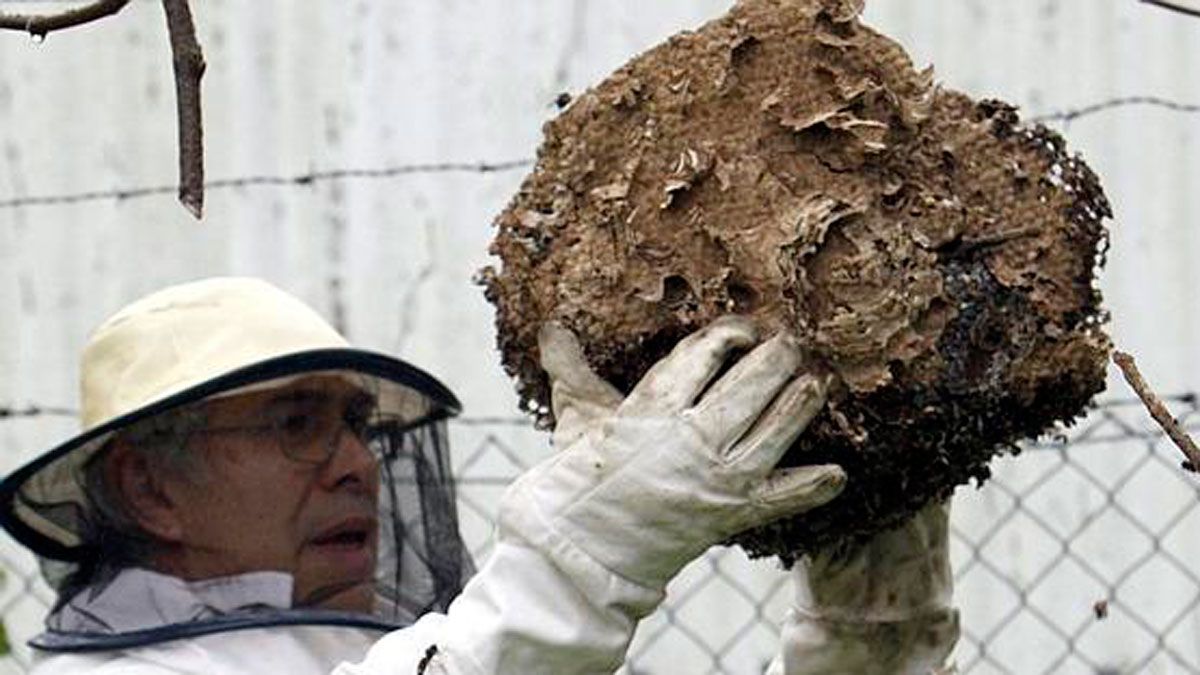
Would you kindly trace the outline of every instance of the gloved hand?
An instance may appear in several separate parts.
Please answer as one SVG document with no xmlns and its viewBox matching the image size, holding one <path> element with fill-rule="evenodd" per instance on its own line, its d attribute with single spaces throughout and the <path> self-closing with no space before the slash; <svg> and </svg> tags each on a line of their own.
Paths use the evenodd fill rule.
<svg viewBox="0 0 1200 675">
<path fill-rule="evenodd" d="M 806 557 L 794 568 L 796 602 L 782 632 L 781 656 L 768 672 L 772 675 L 824 675 L 836 673 L 859 673 L 863 675 L 924 675 L 941 671 L 959 635 L 958 617 L 951 604 L 953 582 L 948 549 L 949 503 L 931 503 L 902 525 L 863 542 L 845 543 Z"/>
<path fill-rule="evenodd" d="M 547 326 L 540 335 L 541 360 L 552 382 L 552 403 L 558 422 L 553 441 L 560 451 L 516 480 L 502 499 L 499 520 L 501 536 L 517 537 L 555 556 L 563 565 L 582 554 L 621 577 L 660 590 L 682 567 L 711 546 L 740 531 L 822 505 L 840 493 L 846 474 L 834 464 L 774 470 L 779 459 L 824 404 L 826 381 L 800 372 L 801 356 L 793 339 L 777 335 L 743 357 L 716 382 L 709 385 L 734 350 L 748 348 L 758 342 L 753 324 L 741 317 L 726 317 L 682 341 L 673 352 L 651 369 L 626 398 L 588 369 L 574 336 L 562 328 Z"/>
<path fill-rule="evenodd" d="M 809 616 L 847 621 L 893 622 L 951 607 L 952 581 L 948 545 L 949 502 L 930 504 L 897 528 L 879 533 L 867 541 L 830 547 L 806 558 L 797 567 L 797 606 Z"/>
</svg>

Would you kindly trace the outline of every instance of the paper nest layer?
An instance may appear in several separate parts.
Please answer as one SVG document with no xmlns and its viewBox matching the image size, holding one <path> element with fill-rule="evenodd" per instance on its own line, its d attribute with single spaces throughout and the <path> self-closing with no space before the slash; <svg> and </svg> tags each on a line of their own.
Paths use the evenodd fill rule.
<svg viewBox="0 0 1200 675">
<path fill-rule="evenodd" d="M 595 370 L 625 391 L 680 338 L 726 312 L 751 315 L 766 334 L 785 329 L 797 334 L 814 369 L 834 373 L 839 384 L 828 407 L 789 452 L 788 463 L 837 462 L 851 475 L 845 494 L 816 512 L 740 535 L 736 540 L 754 555 L 776 554 L 789 563 L 802 552 L 884 529 L 971 479 L 984 480 L 990 457 L 1079 414 L 1103 385 L 1109 343 L 1094 275 L 1103 261 L 1110 208 L 1095 176 L 1051 130 L 1021 124 L 1013 107 L 997 101 L 978 101 L 935 85 L 931 71 L 917 71 L 901 47 L 858 22 L 862 4 L 849 0 L 745 0 L 720 19 L 671 39 L 628 63 L 546 125 L 537 165 L 501 216 L 492 250 L 503 266 L 481 273 L 487 296 L 496 306 L 499 349 L 524 403 L 543 423 L 552 423 L 547 382 L 538 364 L 536 334 L 543 321 L 557 320 L 577 333 Z"/>
</svg>

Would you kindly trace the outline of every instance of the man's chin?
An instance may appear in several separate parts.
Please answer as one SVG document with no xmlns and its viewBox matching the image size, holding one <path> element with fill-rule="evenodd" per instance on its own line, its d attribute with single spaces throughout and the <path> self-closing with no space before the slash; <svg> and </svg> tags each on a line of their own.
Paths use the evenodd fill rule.
<svg viewBox="0 0 1200 675">
<path fill-rule="evenodd" d="M 317 588 L 297 599 L 297 606 L 309 608 L 362 613 L 371 613 L 374 608 L 374 591 L 373 584 L 368 581 L 331 585 Z"/>
<path fill-rule="evenodd" d="M 315 608 L 370 613 L 374 608 L 374 579 L 376 559 L 375 549 L 372 545 L 336 546 L 315 546 L 308 550 L 297 574 L 296 598 L 303 606 Z"/>
</svg>

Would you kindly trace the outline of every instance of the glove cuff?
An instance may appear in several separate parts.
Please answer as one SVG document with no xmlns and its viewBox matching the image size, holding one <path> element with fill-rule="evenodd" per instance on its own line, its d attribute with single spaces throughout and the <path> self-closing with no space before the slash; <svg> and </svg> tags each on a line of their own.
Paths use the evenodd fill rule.
<svg viewBox="0 0 1200 675">
<path fill-rule="evenodd" d="M 827 618 L 815 618 L 794 609 L 781 633 L 782 673 L 853 673 L 857 675 L 925 675 L 942 672 L 960 635 L 959 614 L 951 608 L 900 621 L 834 620 Z"/>
<path fill-rule="evenodd" d="M 899 608 L 861 607 L 824 607 L 818 608 L 803 604 L 799 601 L 790 608 L 799 616 L 815 621 L 839 624 L 858 624 L 871 625 L 900 624 L 905 622 L 939 620 L 954 614 L 958 611 L 950 605 L 938 602 L 930 602 L 924 605 Z"/>
<path fill-rule="evenodd" d="M 665 582 L 659 586 L 652 586 L 634 581 L 605 565 L 567 536 L 560 532 L 551 521 L 543 516 L 533 496 L 524 491 L 519 481 L 510 487 L 501 501 L 498 523 L 498 539 L 537 550 L 565 575 L 580 592 L 594 604 L 615 607 L 635 621 L 652 613 L 665 597 Z"/>
</svg>

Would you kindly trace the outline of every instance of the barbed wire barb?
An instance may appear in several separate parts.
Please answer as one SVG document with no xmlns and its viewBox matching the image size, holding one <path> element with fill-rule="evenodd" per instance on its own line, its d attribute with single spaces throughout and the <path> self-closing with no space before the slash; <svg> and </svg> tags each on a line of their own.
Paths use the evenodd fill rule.
<svg viewBox="0 0 1200 675">
<path fill-rule="evenodd" d="M 22 418 L 47 417 L 75 417 L 79 412 L 66 407 L 46 406 L 31 404 L 20 406 L 0 406 L 0 421 Z"/>
</svg>

